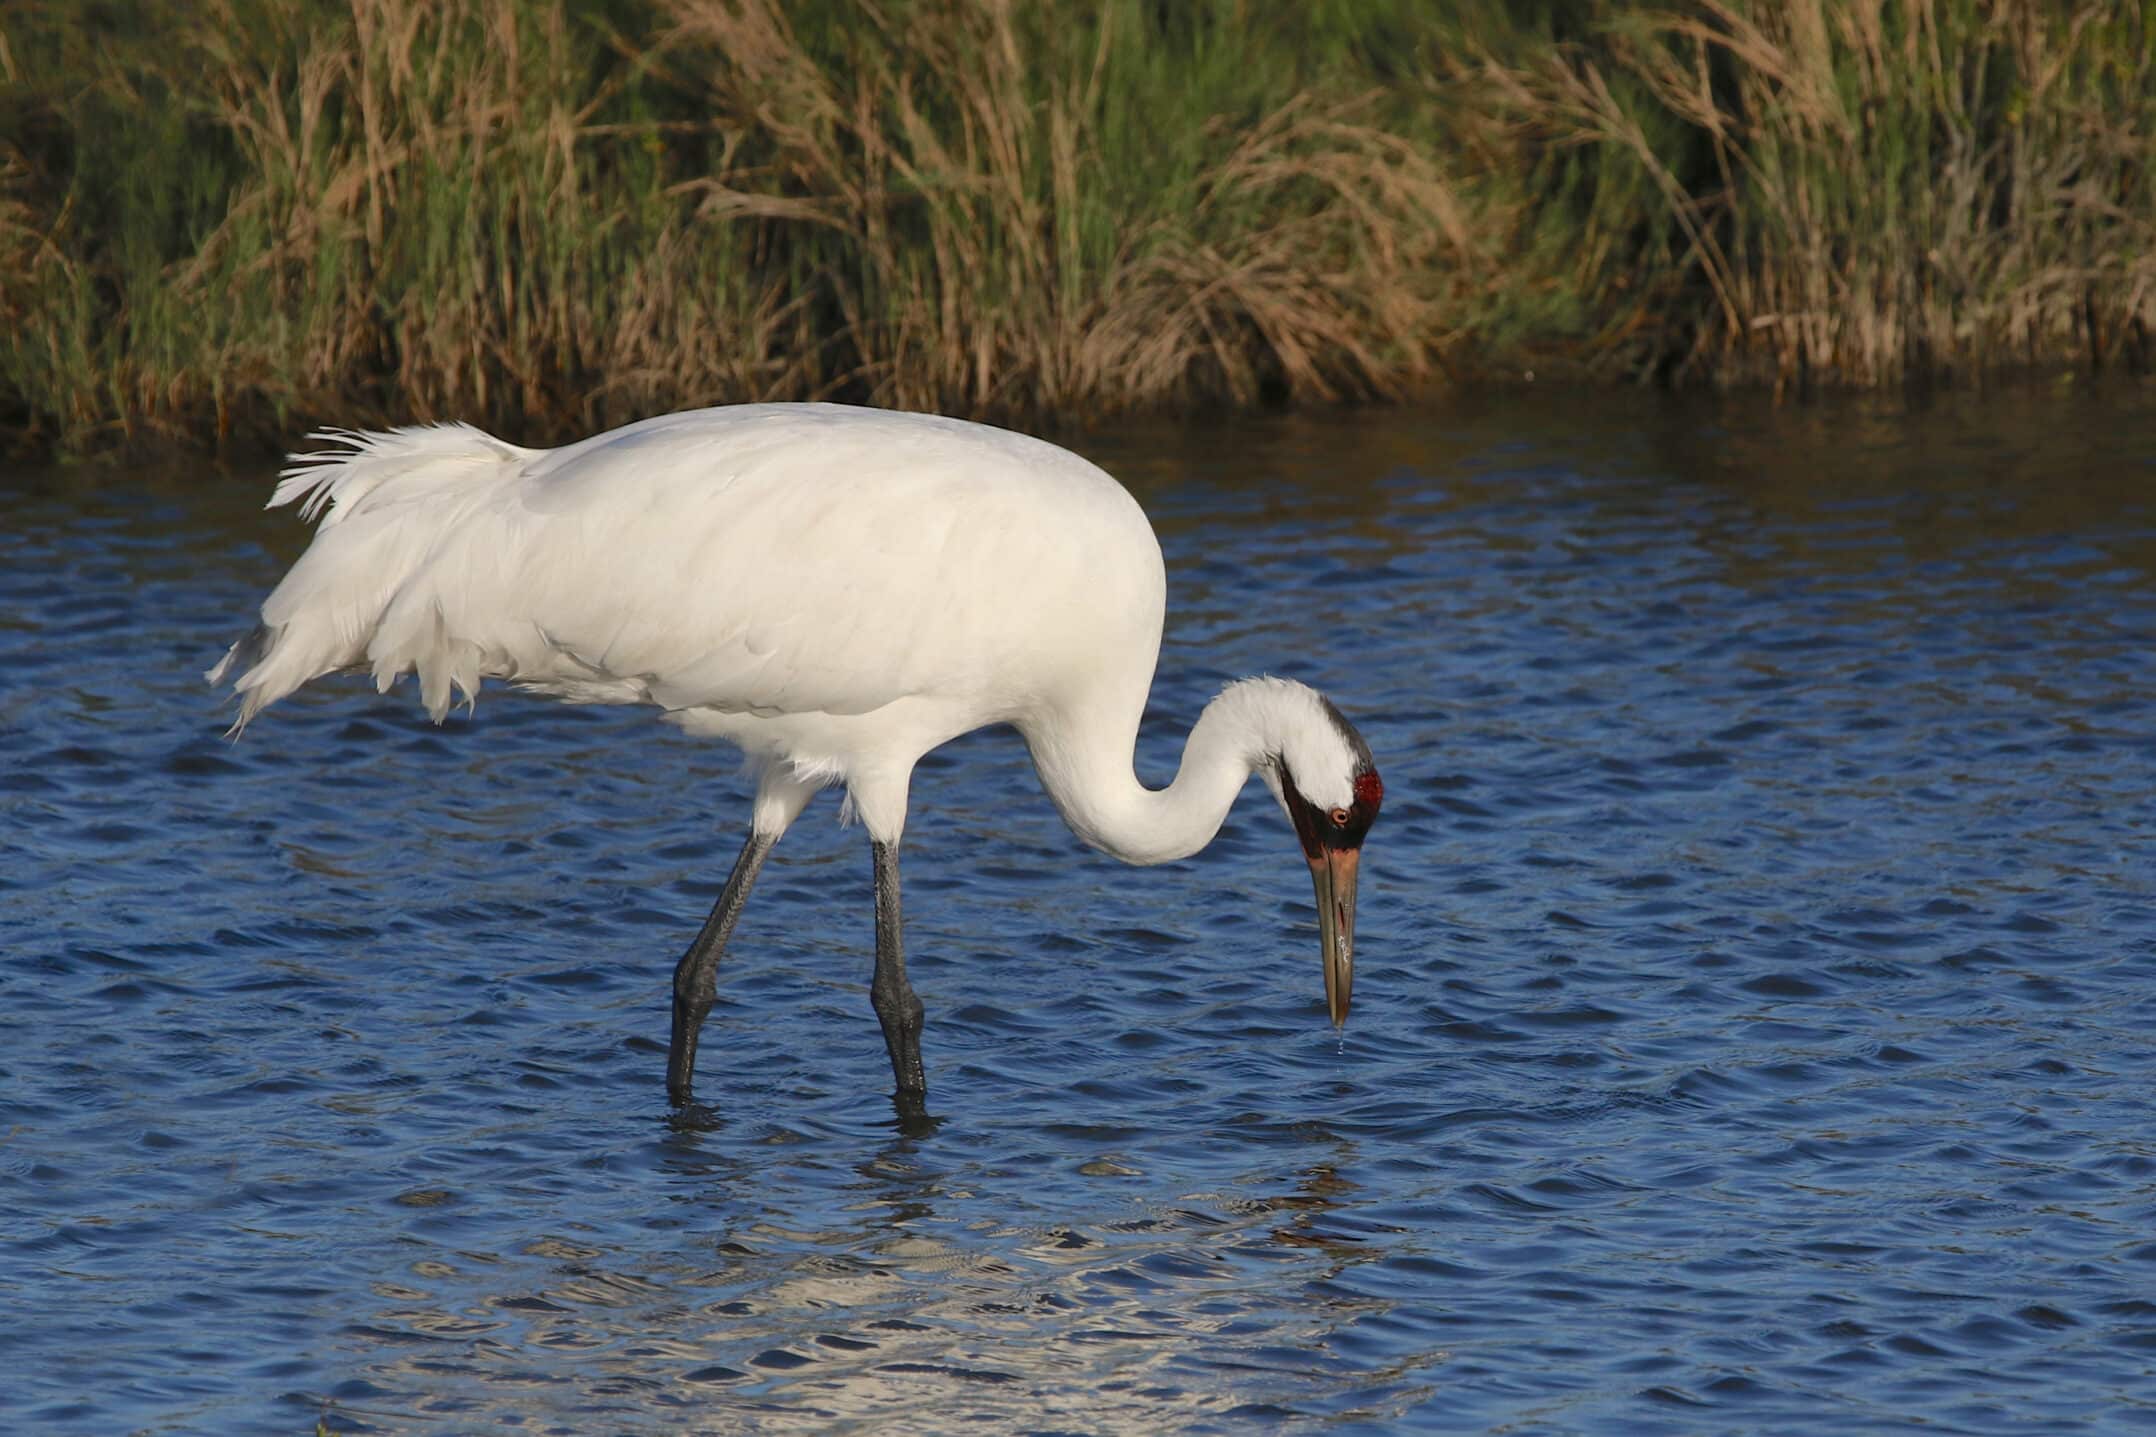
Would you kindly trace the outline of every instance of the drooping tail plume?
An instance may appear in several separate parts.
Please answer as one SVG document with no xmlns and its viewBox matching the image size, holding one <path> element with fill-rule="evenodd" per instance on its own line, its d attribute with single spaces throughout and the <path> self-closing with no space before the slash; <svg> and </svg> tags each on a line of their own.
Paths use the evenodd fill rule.
<svg viewBox="0 0 2156 1437">
<path fill-rule="evenodd" d="M 231 731 L 237 733 L 263 708 L 318 676 L 369 665 L 371 642 L 396 593 L 435 550 L 442 537 L 539 452 L 511 445 L 464 423 L 374 431 L 324 430 L 308 436 L 338 447 L 290 455 L 268 507 L 299 503 L 302 518 L 318 522 L 314 541 L 263 604 L 260 623 L 204 675 L 213 686 L 231 679 L 240 707 Z M 384 690 L 411 662 L 373 663 L 378 686 Z M 440 709 L 447 711 L 446 684 Z"/>
</svg>

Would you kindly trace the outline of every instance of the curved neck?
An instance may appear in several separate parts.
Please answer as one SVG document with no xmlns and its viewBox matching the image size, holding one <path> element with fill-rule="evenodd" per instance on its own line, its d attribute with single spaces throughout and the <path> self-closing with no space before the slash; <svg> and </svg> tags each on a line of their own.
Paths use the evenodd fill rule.
<svg viewBox="0 0 2156 1437">
<path fill-rule="evenodd" d="M 1199 851 L 1215 836 L 1240 790 L 1265 755 L 1262 741 L 1242 707 L 1216 698 L 1203 712 L 1187 737 L 1178 773 L 1167 789 L 1149 790 L 1134 775 L 1137 711 L 1103 720 L 1100 715 L 1041 725 L 1026 734 L 1041 781 L 1068 825 L 1083 841 L 1125 862 L 1144 865 L 1172 861 Z"/>
</svg>

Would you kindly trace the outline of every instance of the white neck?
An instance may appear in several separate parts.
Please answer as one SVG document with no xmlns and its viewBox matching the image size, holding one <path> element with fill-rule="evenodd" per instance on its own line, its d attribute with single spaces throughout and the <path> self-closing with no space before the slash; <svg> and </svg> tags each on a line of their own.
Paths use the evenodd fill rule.
<svg viewBox="0 0 2156 1437">
<path fill-rule="evenodd" d="M 1280 680 L 1258 679 L 1233 683 L 1206 707 L 1187 738 L 1177 776 L 1167 789 L 1147 790 L 1134 775 L 1137 713 L 1109 721 L 1080 719 L 1040 725 L 1026 733 L 1042 782 L 1070 828 L 1087 843 L 1129 864 L 1155 864 L 1187 857 L 1211 841 L 1253 770 L 1259 770 L 1277 791 L 1281 727 L 1316 702 L 1310 690 Z"/>
</svg>

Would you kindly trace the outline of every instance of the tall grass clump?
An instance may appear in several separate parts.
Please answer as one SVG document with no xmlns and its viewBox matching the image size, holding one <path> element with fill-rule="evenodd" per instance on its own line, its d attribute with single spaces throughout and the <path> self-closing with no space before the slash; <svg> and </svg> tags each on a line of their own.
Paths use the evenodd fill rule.
<svg viewBox="0 0 2156 1437">
<path fill-rule="evenodd" d="M 994 412 L 1114 408 L 1203 399 L 1324 398 L 1395 393 L 1428 375 L 1477 254 L 1469 225 L 1433 154 L 1388 126 L 1385 99 L 1365 77 L 1313 74 L 1301 46 L 1251 44 L 1232 5 L 1183 6 L 1177 45 L 1159 35 L 1161 6 L 1127 0 L 1085 6 L 934 0 L 860 7 L 858 24 L 804 23 L 782 0 L 668 0 L 670 64 L 693 67 L 714 120 L 743 138 L 731 173 L 691 181 L 706 220 L 754 225 L 762 251 L 783 257 L 795 292 L 814 295 L 826 331 L 846 336 L 855 381 L 876 402 Z"/>
<path fill-rule="evenodd" d="M 297 416 L 479 416 L 544 438 L 690 401 L 824 395 L 997 414 L 1397 393 L 1429 372 L 1468 235 L 1433 158 L 1386 123 L 1403 108 L 1340 58 L 1347 45 L 1306 28 L 1239 27 L 1236 7 L 925 0 L 810 6 L 726 0 L 220 0 L 204 11 L 43 1 L 0 30 L 48 81 L 11 87 L 0 121 L 0 251 L 31 257 L 0 282 L 0 313 L 19 323 L 0 363 L 0 405 L 19 428 L 78 444 L 145 430 L 196 433 Z"/>
<path fill-rule="evenodd" d="M 125 44 L 72 62 L 82 70 L 24 124 L 10 159 L 48 192 L 37 249 L 50 273 L 6 285 L 4 310 L 51 340 L 11 348 L 5 372 L 21 421 L 72 438 L 87 429 L 199 431 L 285 413 L 474 414 L 523 420 L 550 431 L 668 402 L 686 373 L 709 385 L 752 392 L 775 381 L 760 369 L 787 318 L 719 233 L 689 238 L 663 162 L 674 131 L 644 103 L 636 64 L 611 49 L 604 9 L 500 0 L 359 0 L 336 8 L 304 0 L 221 0 L 200 13 L 145 6 L 120 27 Z"/>
<path fill-rule="evenodd" d="M 1588 156 L 1589 177 L 1557 200 L 1562 223 L 1586 236 L 1571 276 L 1619 363 L 1677 378 L 1866 386 L 2064 360 L 2149 365 L 2156 292 L 2156 14 L 2134 3 L 2017 0 L 1705 0 L 1678 8 L 1599 5 L 1586 31 L 1525 56 L 1484 53 L 1481 78 L 1547 175 L 1560 168 L 1553 156 Z"/>
</svg>

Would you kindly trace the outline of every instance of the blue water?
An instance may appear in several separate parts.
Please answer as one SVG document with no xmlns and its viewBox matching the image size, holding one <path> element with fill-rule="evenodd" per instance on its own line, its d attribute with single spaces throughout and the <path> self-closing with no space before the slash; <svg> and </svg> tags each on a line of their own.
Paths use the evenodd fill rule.
<svg viewBox="0 0 2156 1437">
<path fill-rule="evenodd" d="M 872 933 L 867 845 L 826 800 L 778 848 L 724 964 L 698 1077 L 709 1111 L 671 1116 L 662 1093 L 668 974 L 734 856 L 745 806 L 733 759 L 629 710 L 580 710 L 490 691 L 473 719 L 430 728 L 410 697 L 333 680 L 270 713 L 234 746 L 200 677 L 304 538 L 257 472 L 17 473 L 0 482 L 0 1371 L 0 1430 L 63 1433 L 1008 1431 L 1012 1432 L 2047 1433 L 2156 1431 L 2156 685 L 2156 402 L 2133 394 L 1790 409 L 1617 397 L 1463 401 L 1436 411 L 1126 430 L 1073 441 L 1126 476 L 1156 517 L 1171 563 L 1171 619 L 1144 763 L 1164 782 L 1185 724 L 1225 677 L 1270 668 L 1326 688 L 1365 729 L 1388 792 L 1365 858 L 1355 1013 L 1342 1036 L 1325 1022 L 1308 878 L 1283 818 L 1255 786 L 1207 854 L 1160 870 L 1124 870 L 1069 838 L 1008 733 L 955 743 L 919 773 L 905 856 L 912 979 L 925 1002 L 933 1132 L 902 1134 L 867 989 Z"/>
</svg>

